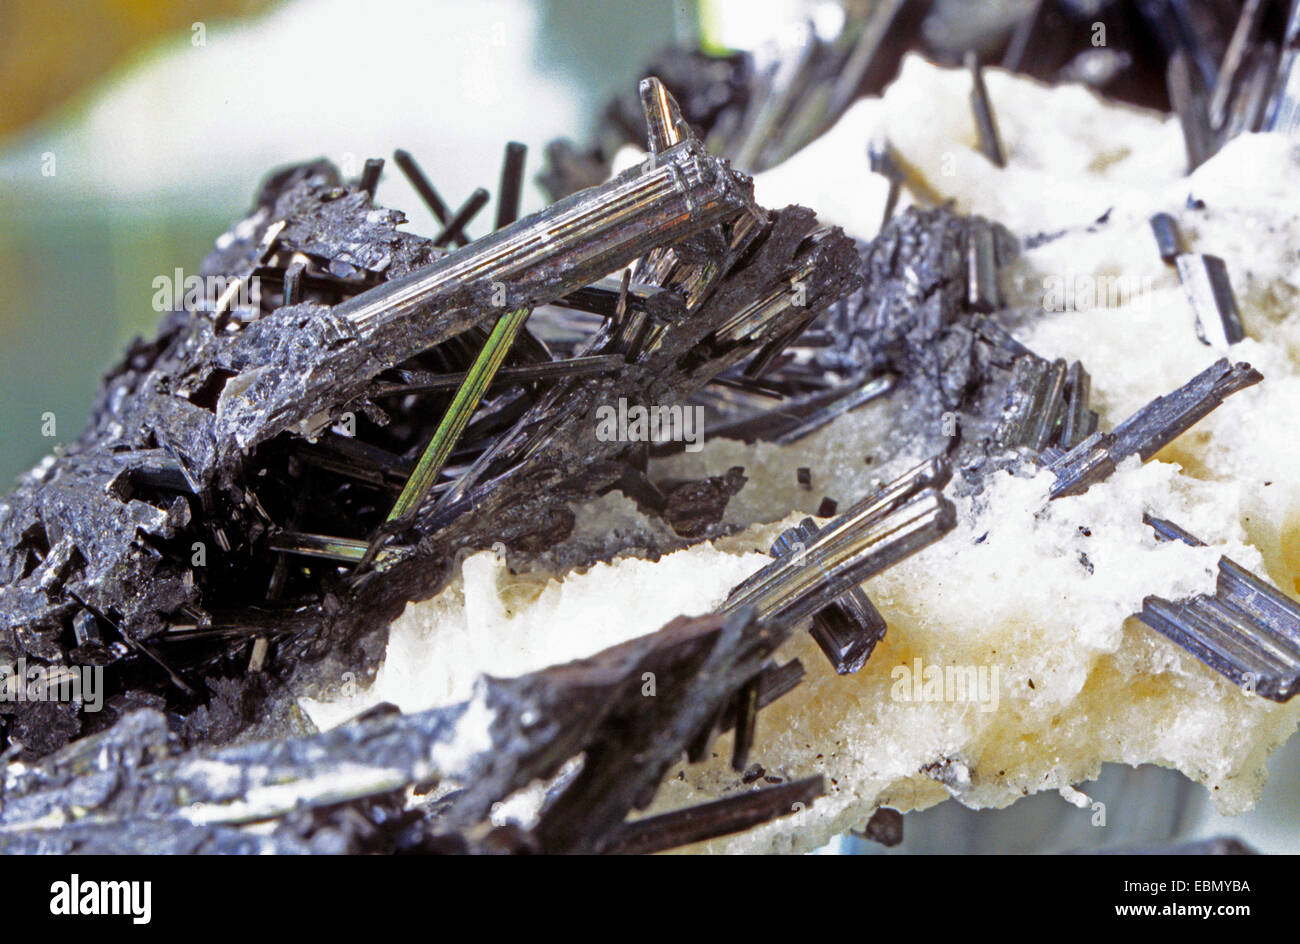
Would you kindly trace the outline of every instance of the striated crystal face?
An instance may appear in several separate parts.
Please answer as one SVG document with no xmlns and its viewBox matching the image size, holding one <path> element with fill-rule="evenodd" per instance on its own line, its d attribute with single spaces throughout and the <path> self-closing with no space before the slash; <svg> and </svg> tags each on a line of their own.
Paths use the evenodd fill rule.
<svg viewBox="0 0 1300 944">
<path fill-rule="evenodd" d="M 1057 477 L 1034 462 L 989 469 L 977 489 L 955 495 L 956 527 L 943 540 L 900 562 L 861 589 L 888 626 L 860 671 L 842 676 L 807 632 L 796 633 L 777 654 L 803 663 L 804 682 L 760 713 L 749 768 L 786 782 L 821 774 L 828 793 L 806 810 L 707 847 L 716 850 L 808 850 L 847 828 L 863 828 L 879 806 L 918 810 L 950 798 L 975 808 L 1001 807 L 1042 789 L 1077 798 L 1105 762 L 1172 766 L 1204 785 L 1225 812 L 1249 809 L 1264 789 L 1264 761 L 1296 729 L 1300 701 L 1281 705 L 1241 686 L 1135 617 L 1150 598 L 1180 604 L 1225 597 L 1242 613 L 1241 577 L 1222 558 L 1295 598 L 1300 578 L 1300 216 L 1291 184 L 1300 157 L 1282 136 L 1240 136 L 1186 177 L 1185 141 L 1175 119 L 1105 102 L 1079 87 L 1051 88 L 989 68 L 983 75 L 1007 158 L 1004 170 L 982 154 L 970 113 L 970 74 L 910 59 L 883 98 L 860 102 L 824 138 L 755 180 L 756 198 L 767 206 L 796 200 L 866 239 L 876 234 L 888 201 L 903 214 L 911 201 L 862 157 L 870 142 L 887 139 L 897 165 L 938 198 L 1004 225 L 1023 242 L 998 273 L 1005 328 L 1046 364 L 1043 395 L 1083 425 L 1089 408 L 1110 432 L 1225 359 L 1255 368 L 1262 383 L 1233 385 L 1236 392 L 1171 442 L 1151 431 L 1110 456 L 1115 464 L 1086 488 L 1051 498 Z M 332 724 L 377 701 L 392 700 L 408 710 L 467 698 L 477 674 L 510 675 L 578 657 L 658 628 L 676 613 L 706 613 L 771 561 L 768 550 L 828 498 L 844 509 L 931 453 L 944 430 L 919 427 L 906 398 L 880 396 L 794 442 L 745 442 L 706 435 L 704 449 L 651 460 L 652 473 L 677 480 L 724 474 L 741 465 L 748 480 L 725 508 L 732 535 L 655 561 L 625 557 L 557 578 L 544 571 L 514 573 L 490 553 L 473 556 L 434 600 L 411 606 L 393 626 L 387 659 L 371 689 L 339 703 L 309 703 L 317 723 Z M 732 735 L 717 740 L 704 763 L 670 771 L 651 812 L 725 796 L 745 781 L 732 765 Z M 660 531 L 629 500 L 613 492 L 577 511 L 573 541 Z M 1169 520 L 1206 543 L 1161 540 L 1143 516 Z M 1246 339 L 1226 347 L 1232 330 L 1222 290 L 1224 272 Z M 1085 435 L 1056 440 L 1055 462 Z M 1217 316 L 1229 329 L 1196 332 Z M 1153 215 L 1175 222 L 1153 233 Z"/>
</svg>

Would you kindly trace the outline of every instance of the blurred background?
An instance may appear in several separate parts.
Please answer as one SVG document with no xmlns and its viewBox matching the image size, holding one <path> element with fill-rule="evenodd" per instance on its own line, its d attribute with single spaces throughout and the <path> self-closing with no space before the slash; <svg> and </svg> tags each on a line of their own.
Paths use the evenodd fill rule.
<svg viewBox="0 0 1300 944">
<path fill-rule="evenodd" d="M 584 139 L 605 101 L 616 91 L 636 86 L 639 65 L 663 44 L 690 32 L 697 14 L 691 2 L 376 0 L 360 3 L 343 0 L 72 0 L 4 0 L 0 7 L 0 312 L 0 480 L 7 485 L 61 440 L 77 435 L 102 374 L 130 336 L 153 332 L 153 280 L 179 267 L 192 274 L 219 234 L 248 211 L 260 180 L 275 165 L 326 156 L 355 178 L 366 158 L 409 149 L 452 207 L 482 184 L 494 189 L 503 147 L 511 139 L 529 144 L 529 177 L 538 170 L 544 144 L 558 135 Z M 381 200 L 406 211 L 415 232 L 437 231 L 429 213 L 390 161 Z M 57 437 L 41 437 L 44 413 L 55 413 Z M 544 204 L 539 190 L 525 194 L 525 213 Z M 469 231 L 478 236 L 488 224 L 486 214 Z"/>
<path fill-rule="evenodd" d="M 834 3 L 805 0 L 424 0 L 118 0 L 3 0 L 0 11 L 0 484 L 6 492 L 17 475 L 79 432 L 103 372 L 131 337 L 153 331 L 155 279 L 180 269 L 193 274 L 216 236 L 247 211 L 260 179 L 275 165 L 325 156 L 356 177 L 365 159 L 405 147 L 419 160 L 449 204 L 457 207 L 478 185 L 494 187 L 505 142 L 516 139 L 529 145 L 528 180 L 540 169 L 544 145 L 557 137 L 588 141 L 610 96 L 635 88 L 643 63 L 670 42 L 750 49 L 805 16 L 842 18 Z M 1092 827 L 1091 814 L 1052 794 L 1030 797 L 1005 811 L 971 812 L 951 802 L 905 818 L 905 841 L 893 849 L 847 837 L 826 850 L 886 855 L 907 852 L 1047 852 L 1231 834 L 1267 852 L 1300 851 L 1300 750 L 1294 742 L 1272 759 L 1272 779 L 1258 810 L 1229 821 L 1212 813 L 1203 790 L 1170 770 L 1111 767 L 1084 791 L 1107 806 L 1107 828 Z M 380 202 L 406 211 L 414 232 L 436 232 L 435 221 L 391 163 L 380 186 Z M 949 3 L 950 29 L 1028 5 L 1022 0 Z M 523 211 L 543 206 L 543 193 L 530 183 Z M 470 234 L 481 235 L 490 224 L 485 213 Z"/>
</svg>

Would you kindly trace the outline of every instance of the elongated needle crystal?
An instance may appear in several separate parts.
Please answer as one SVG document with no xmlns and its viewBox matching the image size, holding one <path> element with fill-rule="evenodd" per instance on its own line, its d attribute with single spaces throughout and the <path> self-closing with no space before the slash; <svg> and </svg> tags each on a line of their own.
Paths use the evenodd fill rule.
<svg viewBox="0 0 1300 944">
<path fill-rule="evenodd" d="M 1236 88 L 1236 79 L 1241 72 L 1248 51 L 1267 5 L 1263 0 L 1246 0 L 1226 51 L 1209 102 L 1210 125 L 1215 130 L 1222 128 L 1226 121 L 1229 103 Z"/>
<path fill-rule="evenodd" d="M 1284 31 L 1282 47 L 1270 98 L 1266 105 L 1260 130 L 1269 133 L 1280 133 L 1295 136 L 1300 132 L 1300 3 L 1292 2 Z"/>
<path fill-rule="evenodd" d="M 526 145 L 519 142 L 509 142 L 505 150 L 498 191 L 495 228 L 500 229 L 513 223 L 518 219 L 524 176 L 524 166 L 527 150 Z"/>
<path fill-rule="evenodd" d="M 898 165 L 891 145 L 888 140 L 882 137 L 877 137 L 870 142 L 868 148 L 868 157 L 871 171 L 888 179 L 889 187 L 881 222 L 882 229 L 893 216 L 900 196 L 904 175 Z"/>
<path fill-rule="evenodd" d="M 648 854 L 740 831 L 803 808 L 825 792 L 821 774 L 789 783 L 739 793 L 685 809 L 643 818 L 626 824 L 612 839 L 606 854 Z"/>
<path fill-rule="evenodd" d="M 1178 273 L 1194 313 L 1197 336 L 1203 343 L 1222 348 L 1242 341 L 1245 337 L 1245 329 L 1224 261 L 1217 256 L 1206 254 L 1181 254 L 1176 257 Z"/>
<path fill-rule="evenodd" d="M 993 228 L 985 223 L 971 228 L 968 234 L 967 250 L 968 304 L 977 311 L 985 313 L 992 312 L 1001 306 L 995 238 Z"/>
<path fill-rule="evenodd" d="M 531 312 L 527 307 L 508 312 L 498 321 L 462 384 L 388 516 L 388 522 L 404 518 L 416 509 L 429 492 L 478 405 L 485 391 L 500 367 L 519 331 Z"/>
<path fill-rule="evenodd" d="M 1119 462 L 1131 455 L 1138 455 L 1143 462 L 1149 461 L 1163 447 L 1197 423 L 1223 402 L 1226 397 L 1260 382 L 1264 377 L 1247 363 L 1230 364 L 1227 359 L 1220 359 L 1173 392 L 1156 398 L 1133 414 L 1110 433 L 1094 432 L 1048 466 L 1057 478 L 1051 490 L 1051 497 L 1056 498 L 1081 494 L 1113 473 Z"/>
<path fill-rule="evenodd" d="M 972 76 L 972 89 L 970 100 L 981 152 L 996 166 L 1001 168 L 1006 166 L 1005 153 L 991 105 L 978 55 L 972 51 L 966 54 L 965 63 Z"/>
<path fill-rule="evenodd" d="M 653 165 L 638 165 L 601 186 L 582 191 L 441 257 L 425 267 L 359 294 L 336 306 L 333 313 L 365 338 L 380 336 L 388 325 L 405 321 L 425 309 L 446 304 L 448 297 L 477 283 L 486 289 L 494 281 L 506 286 L 511 307 L 539 305 L 587 285 L 655 247 L 680 240 L 743 212 L 753 205 L 748 187 L 724 165 L 705 153 L 698 142 L 690 139 L 656 155 Z M 393 363 L 419 352 L 418 343 L 431 340 L 423 336 L 384 353 Z"/>
<path fill-rule="evenodd" d="M 308 533 L 284 531 L 269 539 L 268 545 L 271 549 L 287 553 L 336 561 L 340 563 L 354 563 L 363 559 L 367 550 L 367 542 L 350 539 Z"/>
</svg>

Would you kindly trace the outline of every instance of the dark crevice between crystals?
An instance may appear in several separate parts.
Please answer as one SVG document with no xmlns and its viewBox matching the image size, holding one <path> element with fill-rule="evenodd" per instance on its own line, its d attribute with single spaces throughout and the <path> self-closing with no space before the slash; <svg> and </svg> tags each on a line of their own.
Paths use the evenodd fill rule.
<svg viewBox="0 0 1300 944">
<path fill-rule="evenodd" d="M 648 174 L 664 182 L 661 202 L 643 201 L 596 241 L 577 229 L 522 268 L 437 286 L 402 319 L 370 304 L 398 280 L 409 283 L 488 254 L 476 240 L 450 253 L 397 227 L 405 217 L 372 203 L 377 164 L 355 185 L 343 185 L 335 169 L 321 160 L 276 172 L 263 185 L 250 216 L 222 237 L 202 267 L 203 274 L 264 279 L 255 309 L 233 309 L 220 327 L 210 303 L 167 313 L 154 341 L 136 341 L 106 379 L 86 430 L 60 457 L 26 476 L 0 507 L 0 659 L 105 666 L 106 709 L 89 715 L 72 703 L 8 704 L 0 711 L 9 745 L 30 758 L 107 727 L 135 707 L 164 709 L 186 744 L 224 740 L 323 655 L 366 671 L 382 652 L 383 629 L 407 602 L 436 594 L 461 554 L 503 543 L 517 556 L 554 548 L 573 528 L 573 505 L 615 487 L 637 471 L 637 446 L 595 439 L 595 411 L 603 404 L 676 404 L 856 286 L 852 242 L 798 206 L 771 213 L 753 206 L 746 181 L 687 141 L 663 154 L 658 168 L 640 168 L 578 200 L 595 207 Z M 426 504 L 387 534 L 383 520 L 500 310 L 491 303 L 499 279 L 513 304 L 538 305 L 530 329 L 518 337 Z M 715 479 L 665 484 L 660 514 L 687 540 L 716 534 L 727 501 L 745 481 L 736 470 Z M 697 273 L 684 289 L 668 267 L 665 285 L 629 288 L 606 310 L 600 277 L 654 249 L 674 247 Z M 623 311 L 643 314 L 646 335 L 638 350 L 619 349 L 610 325 Z M 493 247 L 508 246 L 538 220 L 559 219 L 572 201 L 498 229 Z M 723 338 L 716 335 L 755 299 L 777 293 L 778 303 Z M 358 554 L 379 533 L 385 539 L 375 565 L 356 570 Z M 795 272 L 803 279 L 799 303 L 780 300 Z M 510 191 L 518 182 L 518 157 L 502 172 Z M 500 212 L 504 224 L 515 198 L 507 192 Z M 576 333 L 572 315 L 591 313 Z M 698 212 L 676 214 L 684 199 Z"/>
</svg>

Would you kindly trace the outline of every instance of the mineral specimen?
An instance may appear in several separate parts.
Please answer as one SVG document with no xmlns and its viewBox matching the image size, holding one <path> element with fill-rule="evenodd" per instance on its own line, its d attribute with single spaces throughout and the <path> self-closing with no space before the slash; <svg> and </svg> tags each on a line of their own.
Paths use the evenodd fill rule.
<svg viewBox="0 0 1300 944">
<path fill-rule="evenodd" d="M 397 231 L 402 215 L 372 205 L 376 163 L 358 184 L 342 186 L 333 168 L 316 161 L 270 177 L 251 215 L 220 239 L 203 272 L 281 283 L 254 309 L 235 311 L 226 300 L 169 314 L 156 341 L 137 344 L 109 377 L 88 429 L 67 451 L 34 470 L 0 507 L 0 656 L 57 662 L 123 665 L 102 718 L 83 716 L 74 704 L 19 706 L 8 733 L 32 756 L 115 719 L 136 691 L 188 719 L 191 738 L 205 737 L 200 707 L 224 676 L 245 694 L 232 696 L 246 713 L 262 695 L 243 678 L 248 648 L 262 643 L 258 660 L 277 681 L 326 652 L 344 652 L 385 626 L 407 601 L 436 592 L 457 552 L 503 544 L 523 553 L 555 545 L 572 526 L 569 502 L 613 488 L 635 472 L 636 446 L 597 439 L 593 416 L 602 403 L 674 403 L 814 317 L 854 285 L 851 242 L 797 206 L 771 214 L 752 203 L 747 182 L 686 135 L 640 167 L 449 252 L 470 213 L 449 214 L 441 236 L 431 241 Z M 656 250 L 689 286 L 633 305 L 620 300 L 610 318 L 598 318 L 556 357 L 523 323 L 540 326 L 550 312 L 527 316 Z M 507 153 L 500 219 L 513 215 L 519 153 Z M 717 512 L 686 512 L 670 497 L 669 509 L 707 529 Z"/>
</svg>

